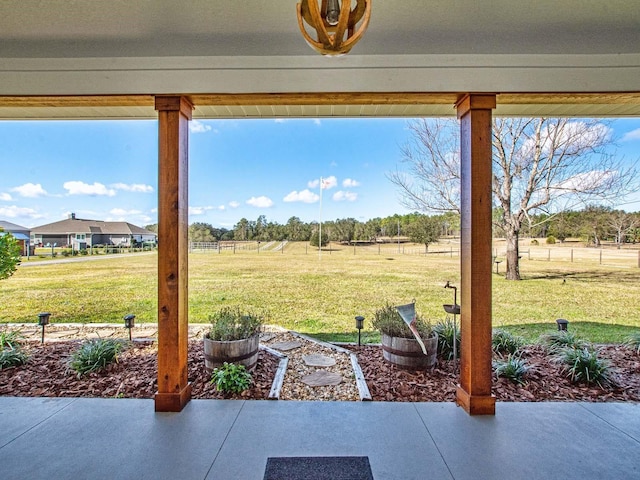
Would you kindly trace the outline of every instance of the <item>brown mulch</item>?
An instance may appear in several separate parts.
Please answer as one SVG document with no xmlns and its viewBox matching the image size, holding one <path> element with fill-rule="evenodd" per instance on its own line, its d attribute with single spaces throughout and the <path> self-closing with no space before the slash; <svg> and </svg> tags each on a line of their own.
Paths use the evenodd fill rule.
<svg viewBox="0 0 640 480">
<path fill-rule="evenodd" d="M 88 374 L 80 378 L 72 371 L 68 371 L 67 364 L 70 354 L 80 346 L 81 342 L 72 340 L 48 343 L 43 346 L 38 343 L 29 342 L 26 348 L 30 355 L 30 361 L 22 366 L 0 370 L 0 395 L 9 396 L 139 398 L 153 398 L 157 390 L 157 345 L 150 342 L 137 343 L 120 354 L 117 363 L 111 364 L 102 371 Z M 251 388 L 239 394 L 224 394 L 216 390 L 204 368 L 204 356 L 202 341 L 190 341 L 189 345 L 188 362 L 188 378 L 192 386 L 192 398 L 267 399 L 279 360 L 273 356 L 260 351 L 258 364 L 252 374 L 253 380 Z"/>
<path fill-rule="evenodd" d="M 46 343 L 44 347 L 36 342 L 29 342 L 27 348 L 32 358 L 26 365 L 0 370 L 0 396 L 153 398 L 157 389 L 156 368 L 157 347 L 151 343 L 138 343 L 121 354 L 118 362 L 109 366 L 103 371 L 78 378 L 75 373 L 67 371 L 67 362 L 70 354 L 81 345 L 79 340 Z M 600 347 L 600 356 L 610 361 L 617 385 L 604 389 L 598 386 L 574 385 L 562 374 L 561 366 L 553 362 L 541 346 L 528 346 L 522 355 L 531 367 L 525 378 L 525 385 L 519 385 L 503 378 L 495 379 L 493 392 L 498 401 L 583 401 L 592 402 L 615 401 L 640 401 L 640 356 L 625 346 L 612 345 Z M 431 370 L 413 372 L 397 368 L 385 362 L 379 346 L 353 347 L 357 355 L 373 399 L 377 401 L 409 401 L 414 402 L 433 401 L 454 402 L 457 379 L 454 362 L 440 362 Z M 238 395 L 226 395 L 216 391 L 204 369 L 202 341 L 190 341 L 188 378 L 192 385 L 192 398 L 267 399 L 279 360 L 261 350 L 258 365 L 253 373 L 253 386 L 248 390 Z"/>
<path fill-rule="evenodd" d="M 599 348 L 599 357 L 610 361 L 616 386 L 604 389 L 598 386 L 574 384 L 562 373 L 561 365 L 555 363 L 542 346 L 532 344 L 524 350 L 522 356 L 531 368 L 524 378 L 524 385 L 520 385 L 504 378 L 494 378 L 493 393 L 498 401 L 521 402 L 546 401 L 577 401 L 594 402 L 617 401 L 640 401 L 640 356 L 631 349 L 620 345 L 607 345 Z M 371 347 L 367 346 L 360 349 L 354 348 L 370 390 L 373 400 L 422 402 L 427 401 L 454 401 L 458 376 L 452 361 L 438 363 L 432 370 L 420 371 L 411 371 L 403 370 L 384 362 L 380 347 Z"/>
</svg>

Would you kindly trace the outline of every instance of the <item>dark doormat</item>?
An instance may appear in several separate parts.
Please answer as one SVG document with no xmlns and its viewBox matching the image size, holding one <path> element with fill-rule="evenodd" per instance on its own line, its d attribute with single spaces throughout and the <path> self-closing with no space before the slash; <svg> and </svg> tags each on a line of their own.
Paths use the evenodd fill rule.
<svg viewBox="0 0 640 480">
<path fill-rule="evenodd" d="M 374 480 L 371 470 L 368 457 L 268 457 L 264 480 Z"/>
</svg>

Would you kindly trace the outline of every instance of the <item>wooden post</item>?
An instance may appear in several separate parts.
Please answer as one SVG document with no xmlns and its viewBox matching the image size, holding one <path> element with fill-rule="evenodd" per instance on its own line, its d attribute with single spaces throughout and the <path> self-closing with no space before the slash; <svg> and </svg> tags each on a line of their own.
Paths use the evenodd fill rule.
<svg viewBox="0 0 640 480">
<path fill-rule="evenodd" d="M 155 100 L 155 108 L 158 112 L 159 145 L 158 211 L 158 390 L 155 396 L 155 410 L 159 412 L 180 412 L 191 398 L 191 388 L 187 374 L 188 324 L 188 124 L 191 119 L 193 106 L 187 98 L 178 96 L 157 96 Z"/>
<path fill-rule="evenodd" d="M 468 94 L 456 104 L 461 131 L 461 334 L 460 382 L 456 394 L 456 402 L 472 415 L 483 414 L 495 415 L 495 397 L 491 395 L 492 375 L 492 218 L 492 110 L 496 105 L 496 96 L 491 94 L 476 95 Z"/>
</svg>

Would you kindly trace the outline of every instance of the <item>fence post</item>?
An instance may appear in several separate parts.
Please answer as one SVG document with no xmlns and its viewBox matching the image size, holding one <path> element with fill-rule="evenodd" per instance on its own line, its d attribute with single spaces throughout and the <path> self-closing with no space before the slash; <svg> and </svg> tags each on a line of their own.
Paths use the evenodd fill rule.
<svg viewBox="0 0 640 480">
<path fill-rule="evenodd" d="M 551 249 L 548 249 L 548 261 L 550 261 L 550 255 Z"/>
<path fill-rule="evenodd" d="M 354 242 L 354 255 L 356 255 L 356 245 Z"/>
</svg>

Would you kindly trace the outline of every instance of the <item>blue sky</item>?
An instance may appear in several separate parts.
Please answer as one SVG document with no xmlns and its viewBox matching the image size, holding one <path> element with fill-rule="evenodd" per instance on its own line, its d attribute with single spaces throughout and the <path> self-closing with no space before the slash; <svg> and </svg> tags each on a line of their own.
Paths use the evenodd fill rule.
<svg viewBox="0 0 640 480">
<path fill-rule="evenodd" d="M 397 190 L 384 175 L 401 162 L 400 147 L 408 141 L 407 119 L 271 119 L 252 120 L 192 121 L 190 137 L 190 222 L 206 222 L 218 227 L 231 228 L 242 216 L 252 221 L 264 214 L 269 221 L 284 223 L 293 215 L 307 221 L 319 220 L 319 177 L 327 178 L 328 184 L 322 193 L 322 220 L 351 217 L 361 220 L 408 212 L 399 202 Z M 28 227 L 32 227 L 64 219 L 73 211 L 80 218 L 127 221 L 140 226 L 157 222 L 157 123 L 153 121 L 40 121 L 0 122 L 0 219 Z M 617 139 L 616 154 L 630 161 L 640 159 L 640 119 L 619 119 L 611 123 Z M 619 207 L 628 211 L 640 211 L 639 195 Z"/>
</svg>

